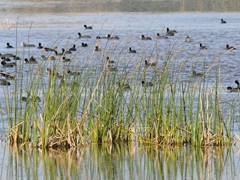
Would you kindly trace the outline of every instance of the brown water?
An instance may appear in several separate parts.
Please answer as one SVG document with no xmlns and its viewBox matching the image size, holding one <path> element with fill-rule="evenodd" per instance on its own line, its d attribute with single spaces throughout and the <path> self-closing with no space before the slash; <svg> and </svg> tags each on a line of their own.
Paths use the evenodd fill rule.
<svg viewBox="0 0 240 180">
<path fill-rule="evenodd" d="M 133 66 L 143 63 L 130 60 L 133 58 L 137 59 L 139 55 L 131 56 L 126 53 L 129 44 L 139 52 L 143 51 L 150 52 L 156 46 L 155 53 L 160 55 L 157 61 L 161 65 L 163 58 L 169 47 L 177 41 L 176 49 L 178 50 L 177 63 L 183 62 L 187 64 L 181 79 L 186 81 L 194 67 L 198 71 L 204 71 L 217 59 L 216 67 L 206 77 L 206 82 L 210 84 L 215 82 L 219 66 L 222 72 L 220 88 L 225 102 L 232 102 L 238 99 L 238 95 L 227 92 L 226 86 L 233 85 L 235 79 L 240 79 L 239 68 L 239 61 L 240 53 L 239 49 L 228 53 L 222 57 L 226 44 L 239 45 L 240 36 L 239 29 L 240 25 L 239 0 L 232 1 L 220 0 L 210 1 L 194 0 L 182 1 L 178 0 L 166 1 L 79 1 L 48 0 L 23 1 L 17 0 L 7 1 L 0 1 L 1 32 L 0 53 L 8 53 L 23 52 L 21 42 L 28 41 L 36 45 L 40 42 L 45 46 L 71 47 L 74 42 L 79 50 L 82 41 L 77 38 L 78 32 L 91 35 L 92 39 L 84 40 L 89 44 L 89 48 L 83 50 L 76 61 L 72 63 L 72 68 L 79 62 L 83 67 L 88 64 L 83 60 L 92 53 L 96 40 L 96 35 L 117 34 L 122 40 L 118 41 L 107 42 L 101 39 L 100 46 L 112 50 L 118 45 L 122 52 L 110 51 L 111 57 L 118 59 L 118 67 L 125 69 L 127 64 Z M 1 179 L 128 179 L 217 179 L 240 179 L 238 147 L 224 148 L 196 149 L 192 147 L 162 148 L 149 148 L 136 145 L 106 146 L 96 146 L 84 147 L 74 151 L 62 152 L 54 151 L 42 152 L 14 147 L 1 143 L 0 148 Z M 167 27 L 178 30 L 177 34 L 166 41 L 153 38 L 157 32 L 164 34 Z M 235 120 L 233 125 L 234 133 L 239 134 L 238 127 L 239 104 L 235 103 Z M 40 60 L 42 52 L 35 48 L 23 55 L 27 57 L 33 55 Z M 149 42 L 143 42 L 138 39 L 142 33 L 151 36 L 154 40 Z M 200 42 L 209 47 L 207 52 L 198 51 Z M 4 93 L 13 89 L 0 86 L 1 98 L 4 99 Z M 6 41 L 18 48 L 12 50 L 6 49 Z M 192 43 L 186 44 L 183 39 L 188 35 L 193 39 Z M 93 31 L 83 29 L 84 24 L 93 25 Z M 97 62 L 102 55 L 93 54 L 92 59 Z M 227 24 L 220 24 L 220 18 L 227 20 Z M 24 66 L 24 73 L 29 72 L 29 66 Z M 148 78 L 152 79 L 152 73 L 149 71 Z M 1 125 L 0 129 L 1 133 L 5 127 Z M 47 68 L 53 64 L 44 64 Z M 5 111 L 4 103 L 0 104 Z M 31 68 L 38 68 L 34 64 Z M 15 71 L 10 69 L 10 74 Z M 197 58 L 200 53 L 201 57 Z"/>
</svg>

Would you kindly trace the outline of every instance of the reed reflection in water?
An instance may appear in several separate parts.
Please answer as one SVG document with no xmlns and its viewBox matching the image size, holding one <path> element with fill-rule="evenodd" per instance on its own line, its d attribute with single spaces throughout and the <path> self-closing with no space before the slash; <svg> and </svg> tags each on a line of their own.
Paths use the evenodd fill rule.
<svg viewBox="0 0 240 180">
<path fill-rule="evenodd" d="M 114 146 L 108 145 L 92 145 L 89 147 L 84 147 L 77 150 L 70 150 L 66 152 L 52 150 L 39 152 L 36 150 L 31 150 L 28 148 L 21 149 L 20 147 L 3 145 L 5 147 L 1 153 L 1 179 L 100 179 L 104 180 L 113 179 L 196 179 L 238 179 L 240 172 L 238 167 L 239 161 L 237 154 L 238 149 L 236 147 L 230 148 L 202 148 L 202 149 L 191 147 L 166 147 L 162 149 L 158 148 L 146 147 L 142 149 L 136 145 L 129 145 L 123 144 Z"/>
</svg>

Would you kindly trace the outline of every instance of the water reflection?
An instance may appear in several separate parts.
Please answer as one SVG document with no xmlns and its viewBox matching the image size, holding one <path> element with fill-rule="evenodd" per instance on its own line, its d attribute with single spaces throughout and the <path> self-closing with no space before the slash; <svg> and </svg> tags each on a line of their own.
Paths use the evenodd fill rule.
<svg viewBox="0 0 240 180">
<path fill-rule="evenodd" d="M 77 150 L 70 150 L 66 152 L 50 150 L 41 152 L 27 148 L 22 148 L 4 145 L 5 147 L 3 152 L 1 152 L 1 179 L 56 179 L 101 179 L 105 180 L 110 179 L 219 179 L 238 179 L 240 174 L 238 166 L 239 164 L 239 159 L 237 155 L 237 148 L 204 148 L 182 147 L 170 148 L 172 147 L 157 148 L 147 147 L 141 148 L 136 145 L 122 145 L 113 146 L 109 145 L 92 145 L 89 147 L 83 147 Z"/>
<path fill-rule="evenodd" d="M 68 3 L 64 0 L 46 1 L 48 0 L 31 0 L 33 1 L 25 0 L 14 0 L 10 1 L 4 0 L 0 3 L 0 9 L 2 13 L 8 11 L 18 13 L 22 12 L 29 13 L 41 13 L 43 12 L 48 13 L 52 12 L 59 13 L 65 12 L 63 13 L 98 12 L 172 12 L 195 11 L 204 11 L 225 12 L 229 12 L 238 11 L 240 4 L 239 0 L 233 0 L 228 2 L 220 0 L 183 0 L 173 0 L 169 1 L 165 0 L 158 1 L 136 0 L 111 0 L 109 1 L 105 0 L 91 1 L 87 1 L 79 0 L 81 1 L 74 0 L 68 1 Z"/>
</svg>

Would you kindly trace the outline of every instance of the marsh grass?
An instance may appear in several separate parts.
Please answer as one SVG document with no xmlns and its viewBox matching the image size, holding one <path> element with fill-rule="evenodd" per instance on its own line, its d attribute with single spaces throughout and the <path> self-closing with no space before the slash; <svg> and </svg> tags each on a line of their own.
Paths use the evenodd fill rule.
<svg viewBox="0 0 240 180">
<path fill-rule="evenodd" d="M 139 53 L 143 56 L 136 57 L 140 63 L 133 67 L 118 67 L 118 70 L 112 71 L 108 69 L 105 52 L 110 52 L 106 48 L 99 57 L 99 63 L 94 64 L 90 56 L 88 65 L 77 74 L 69 74 L 66 69 L 71 68 L 71 63 L 64 65 L 64 70 L 61 69 L 62 57 L 58 58 L 54 64 L 51 73 L 45 74 L 47 62 L 42 61 L 35 72 L 30 66 L 26 79 L 23 73 L 23 63 L 17 67 L 20 74 L 19 80 L 14 83 L 14 92 L 6 94 L 5 101 L 9 132 L 8 137 L 11 144 L 22 144 L 29 143 L 33 146 L 44 149 L 49 148 L 69 148 L 92 143 L 100 144 L 104 143 L 113 144 L 120 142 L 132 143 L 137 142 L 144 145 L 163 146 L 167 145 L 178 146 L 189 144 L 196 146 L 221 146 L 232 143 L 232 120 L 222 113 L 221 95 L 218 89 L 219 80 L 218 75 L 214 84 L 210 85 L 205 81 L 205 77 L 213 66 L 210 66 L 201 78 L 188 77 L 187 81 L 182 81 L 184 65 L 178 65 L 176 43 L 171 46 L 163 61 L 155 67 L 144 66 L 145 52 Z M 150 54 L 149 59 L 153 56 L 158 59 L 159 54 L 154 54 L 157 42 Z M 122 52 L 122 48 L 118 49 L 119 43 L 110 51 L 113 55 L 115 51 Z M 154 84 L 150 86 L 142 85 L 142 81 L 150 81 Z M 120 85 L 129 84 L 131 89 L 123 89 Z M 25 103 L 21 101 L 25 93 L 28 99 Z M 75 65 L 74 70 L 81 69 L 80 65 Z M 115 62 L 122 60 L 116 57 Z M 36 98 L 40 96 L 41 102 Z M 72 62 L 77 57 L 73 56 Z M 61 71 L 61 78 L 58 77 Z"/>
</svg>

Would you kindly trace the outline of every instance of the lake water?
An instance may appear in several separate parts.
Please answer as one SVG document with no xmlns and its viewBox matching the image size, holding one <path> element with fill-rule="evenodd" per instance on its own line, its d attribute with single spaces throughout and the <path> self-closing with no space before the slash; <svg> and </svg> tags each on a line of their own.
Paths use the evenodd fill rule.
<svg viewBox="0 0 240 180">
<path fill-rule="evenodd" d="M 216 77 L 220 71 L 220 88 L 223 99 L 227 104 L 239 98 L 238 94 L 226 92 L 226 87 L 234 85 L 235 80 L 240 79 L 240 75 L 238 67 L 240 63 L 240 51 L 238 47 L 240 40 L 240 24 L 239 1 L 226 2 L 222 1 L 177 1 L 162 1 L 158 2 L 152 1 L 100 1 L 96 2 L 86 1 L 43 1 L 21 1 L 14 0 L 10 1 L 1 1 L 0 25 L 0 53 L 17 53 L 21 57 L 28 58 L 32 56 L 36 57 L 39 63 L 38 65 L 30 65 L 24 64 L 23 72 L 27 74 L 32 69 L 38 69 L 38 66 L 43 65 L 47 68 L 53 66 L 52 62 L 41 63 L 41 55 L 52 55 L 35 48 L 23 49 L 21 42 L 25 41 L 36 45 L 40 42 L 47 47 L 58 46 L 59 51 L 63 48 L 69 49 L 74 43 L 80 52 L 76 56 L 69 67 L 73 69 L 78 65 L 83 69 L 89 65 L 85 58 L 91 56 L 94 64 L 100 61 L 105 62 L 106 55 L 117 61 L 119 69 L 130 68 L 139 65 L 143 68 L 144 62 L 137 58 L 144 56 L 148 59 L 156 61 L 161 65 L 170 47 L 174 46 L 176 54 L 176 69 L 179 63 L 185 64 L 185 68 L 182 72 L 182 81 L 187 81 L 193 69 L 199 72 L 204 72 L 211 67 L 205 78 L 208 85 L 216 83 Z M 137 145 L 122 147 L 113 147 L 109 146 L 82 148 L 76 151 L 62 152 L 39 152 L 7 146 L 3 141 L 0 145 L 1 173 L 2 179 L 107 179 L 238 179 L 240 174 L 239 167 L 239 157 L 238 153 L 239 147 L 225 148 L 196 149 L 188 147 L 175 148 L 171 149 L 150 148 L 143 149 Z M 156 33 L 165 34 L 167 27 L 179 31 L 175 35 L 166 39 L 155 39 Z M 97 35 L 103 36 L 107 34 L 118 35 L 121 40 L 96 40 Z M 239 104 L 236 102 L 236 120 L 233 126 L 234 133 L 239 134 L 238 125 Z M 97 43 L 102 48 L 109 49 L 108 54 L 94 53 L 94 47 Z M 7 88 L 0 86 L 2 100 L 6 91 L 14 91 L 12 86 Z M 151 37 L 152 41 L 143 41 L 138 37 L 143 34 Z M 133 55 L 128 53 L 128 46 L 134 47 L 138 53 Z M 237 49 L 226 53 L 226 44 L 237 47 Z M 88 39 L 79 39 L 77 32 L 93 37 Z M 208 51 L 199 51 L 200 42 L 208 47 Z M 85 30 L 83 24 L 94 26 L 92 30 Z M 16 48 L 10 49 L 5 48 L 7 41 Z M 186 36 L 191 37 L 192 43 L 185 43 Z M 82 42 L 89 44 L 87 48 L 80 47 Z M 221 24 L 220 19 L 226 20 L 228 24 Z M 12 74 L 17 70 L 13 69 L 6 69 Z M 152 76 L 151 71 L 147 76 L 151 80 Z M 61 63 L 62 69 L 67 65 Z M 18 65 L 25 62 L 17 61 Z M 0 70 L 7 71 L 2 66 Z M 137 83 L 132 80 L 131 85 Z M 4 102 L 1 108 L 5 109 Z M 75 54 L 66 56 L 73 57 Z M 3 131 L 3 124 L 0 130 Z"/>
</svg>

